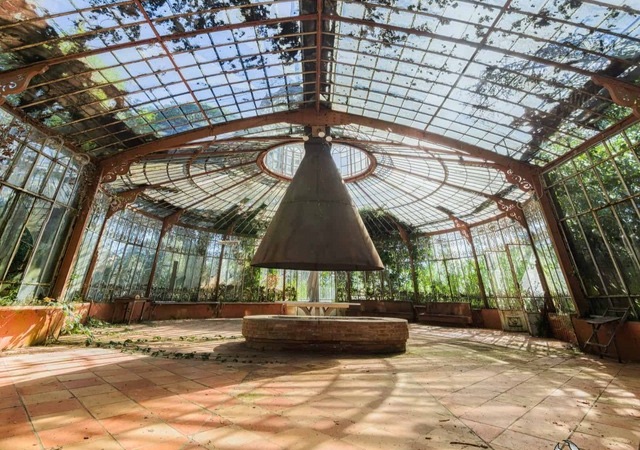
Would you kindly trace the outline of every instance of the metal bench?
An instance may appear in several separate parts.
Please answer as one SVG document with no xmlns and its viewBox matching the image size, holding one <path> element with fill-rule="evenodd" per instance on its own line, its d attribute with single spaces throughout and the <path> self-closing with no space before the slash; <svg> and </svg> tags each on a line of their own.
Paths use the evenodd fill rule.
<svg viewBox="0 0 640 450">
<path fill-rule="evenodd" d="M 617 332 L 627 319 L 630 311 L 630 307 L 608 307 L 601 316 L 593 316 L 585 321 L 592 326 L 592 332 L 589 338 L 583 345 L 583 350 L 586 350 L 588 346 L 597 348 L 601 359 L 608 351 L 612 345 L 619 362 L 622 362 L 615 342 L 615 337 Z M 600 343 L 599 333 L 601 328 L 606 329 L 610 335 L 606 343 Z"/>
</svg>

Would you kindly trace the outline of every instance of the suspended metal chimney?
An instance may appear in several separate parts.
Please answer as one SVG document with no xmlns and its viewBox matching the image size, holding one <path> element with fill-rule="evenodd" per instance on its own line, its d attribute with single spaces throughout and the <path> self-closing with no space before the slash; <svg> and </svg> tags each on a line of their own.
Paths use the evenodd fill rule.
<svg viewBox="0 0 640 450">
<path fill-rule="evenodd" d="M 306 270 L 364 271 L 382 270 L 384 267 L 360 216 L 352 201 L 330 153 L 331 145 L 321 138 L 311 137 L 305 144 L 305 155 L 283 198 L 281 203 L 260 244 L 251 264 L 260 267 Z"/>
</svg>

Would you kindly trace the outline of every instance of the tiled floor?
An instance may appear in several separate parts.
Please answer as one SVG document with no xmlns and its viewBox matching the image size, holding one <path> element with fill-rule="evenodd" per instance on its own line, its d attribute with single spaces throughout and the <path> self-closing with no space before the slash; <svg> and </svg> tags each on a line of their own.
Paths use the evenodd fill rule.
<svg viewBox="0 0 640 450">
<path fill-rule="evenodd" d="M 239 319 L 167 322 L 101 330 L 94 345 L 86 347 L 79 338 L 65 339 L 65 344 L 4 353 L 0 360 L 0 450 L 38 449 L 308 449 L 327 450 L 366 449 L 551 449 L 560 441 L 568 438 L 584 450 L 617 449 L 638 450 L 640 441 L 640 365 L 590 358 L 567 349 L 564 343 L 486 330 L 463 330 L 413 325 L 407 354 L 385 357 L 339 357 L 257 352 L 243 349 Z"/>
</svg>

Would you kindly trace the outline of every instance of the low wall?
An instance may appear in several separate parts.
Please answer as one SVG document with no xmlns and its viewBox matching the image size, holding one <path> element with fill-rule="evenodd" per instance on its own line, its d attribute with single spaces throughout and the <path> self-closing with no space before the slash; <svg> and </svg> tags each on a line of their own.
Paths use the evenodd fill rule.
<svg viewBox="0 0 640 450">
<path fill-rule="evenodd" d="M 390 301 L 368 300 L 353 301 L 359 304 L 359 305 L 350 306 L 345 315 L 349 316 L 385 317 L 406 319 L 411 322 L 415 322 L 415 313 L 412 302 L 408 301 Z"/>
<path fill-rule="evenodd" d="M 241 318 L 246 316 L 259 315 L 276 315 L 285 314 L 285 305 L 281 302 L 275 302 L 273 303 L 223 303 L 219 317 L 224 318 Z"/>
<path fill-rule="evenodd" d="M 616 343 L 620 357 L 624 361 L 640 361 L 640 322 L 625 322 L 616 334 Z M 584 343 L 590 336 L 592 332 L 592 327 L 584 319 L 572 317 L 572 321 L 575 332 L 580 348 L 584 348 Z M 605 325 L 601 329 L 599 336 L 601 342 L 607 342 L 609 338 Z M 586 350 L 590 353 L 598 354 L 597 349 L 591 347 Z"/>
<path fill-rule="evenodd" d="M 406 342 L 409 334 L 407 321 L 403 319 L 375 317 L 341 317 L 266 315 L 259 315 L 243 318 L 242 332 L 248 347 L 257 350 L 285 350 L 360 353 L 397 353 L 406 351 Z"/>
<path fill-rule="evenodd" d="M 571 316 L 549 313 L 548 318 L 550 327 L 551 335 L 556 339 L 574 344 L 578 344 L 577 338 L 572 321 Z"/>
<path fill-rule="evenodd" d="M 60 333 L 64 319 L 64 313 L 61 307 L 37 306 L 7 306 L 5 307 L 0 307 L 0 350 L 24 347 L 35 345 L 43 344 L 50 338 L 57 338 Z"/>
<path fill-rule="evenodd" d="M 248 315 L 269 314 L 284 314 L 282 302 L 265 303 L 255 302 L 222 303 L 218 314 L 218 303 L 214 302 L 163 302 L 153 303 L 147 302 L 144 306 L 143 320 L 159 321 L 168 320 L 220 318 L 241 318 Z M 90 317 L 109 322 L 122 322 L 124 318 L 124 305 L 112 303 L 95 303 L 90 307 Z M 134 308 L 132 315 L 132 323 L 137 322 L 141 315 L 143 304 L 138 302 Z"/>
<path fill-rule="evenodd" d="M 480 309 L 482 319 L 483 327 L 489 329 L 502 330 L 502 324 L 499 311 L 498 309 Z"/>
</svg>

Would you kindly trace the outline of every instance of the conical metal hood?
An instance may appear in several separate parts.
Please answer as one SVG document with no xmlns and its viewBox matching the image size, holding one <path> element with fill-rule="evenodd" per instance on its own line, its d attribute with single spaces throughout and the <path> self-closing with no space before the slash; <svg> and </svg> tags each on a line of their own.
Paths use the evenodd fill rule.
<svg viewBox="0 0 640 450">
<path fill-rule="evenodd" d="M 252 266 L 263 267 L 308 270 L 364 271 L 382 270 L 384 267 L 360 216 L 351 199 L 340 174 L 330 154 L 330 144 L 319 138 L 311 138 L 305 144 L 305 155 L 275 215 L 266 232 L 252 261 Z"/>
</svg>

